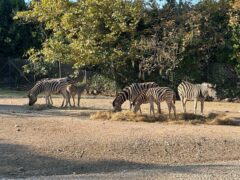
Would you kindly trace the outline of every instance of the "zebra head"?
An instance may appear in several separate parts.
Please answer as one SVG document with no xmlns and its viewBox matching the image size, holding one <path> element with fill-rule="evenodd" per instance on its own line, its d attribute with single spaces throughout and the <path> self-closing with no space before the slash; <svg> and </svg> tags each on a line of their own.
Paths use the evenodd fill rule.
<svg viewBox="0 0 240 180">
<path fill-rule="evenodd" d="M 210 83 L 202 83 L 202 84 L 204 87 L 204 89 L 207 94 L 207 96 L 211 97 L 215 99 L 217 99 L 216 84 L 214 85 Z"/>
<path fill-rule="evenodd" d="M 29 106 L 30 106 L 34 105 L 37 100 L 37 96 L 33 95 L 30 91 L 27 96 L 28 96 L 29 100 Z"/>
<path fill-rule="evenodd" d="M 118 101 L 117 98 L 118 97 L 116 97 L 113 102 L 112 104 L 113 106 L 113 110 L 114 112 L 118 112 L 122 110 L 121 105 Z"/>
</svg>

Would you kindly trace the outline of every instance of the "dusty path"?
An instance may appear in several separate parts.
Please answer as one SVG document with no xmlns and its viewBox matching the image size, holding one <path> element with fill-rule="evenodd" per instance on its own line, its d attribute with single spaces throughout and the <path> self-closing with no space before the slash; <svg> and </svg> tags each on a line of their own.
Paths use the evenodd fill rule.
<svg viewBox="0 0 240 180">
<path fill-rule="evenodd" d="M 168 180 L 177 179 L 192 180 L 192 179 L 196 180 L 211 179 L 227 179 L 236 180 L 240 179 L 240 161 L 232 161 L 228 162 L 224 162 L 210 163 L 199 164 L 177 165 L 154 165 L 151 167 L 136 167 L 135 169 L 129 170 L 128 168 L 121 170 L 117 172 L 97 173 L 92 173 L 76 175 L 76 174 L 71 175 L 55 176 L 50 176 L 34 177 L 37 179 L 47 179 L 45 178 L 52 179 L 75 179 L 94 180 L 117 179 L 126 179 L 130 180 L 143 179 L 170 179 Z"/>
<path fill-rule="evenodd" d="M 135 179 L 134 177 L 151 177 L 154 179 L 160 175 L 167 177 L 194 178 L 196 174 L 203 174 L 199 177 L 211 178 L 222 173 L 223 177 L 227 176 L 231 174 L 232 178 L 239 177 L 238 173 L 240 156 L 240 126 L 178 125 L 160 123 L 94 121 L 89 120 L 89 116 L 92 112 L 111 109 L 111 99 L 82 99 L 82 109 L 62 109 L 56 108 L 39 111 L 34 111 L 23 105 L 27 103 L 27 100 L 23 98 L 18 99 L 0 99 L 0 178 L 7 177 L 32 177 L 60 175 L 81 174 L 77 177 L 92 179 L 95 176 L 103 179 L 108 178 L 123 177 Z M 239 104 L 229 103 L 209 103 L 206 103 L 206 112 L 225 112 L 229 118 L 240 120 Z M 54 99 L 55 103 L 60 104 L 61 99 Z M 147 112 L 147 105 L 143 109 Z M 180 109 L 178 102 L 176 107 Z M 39 102 L 44 102 L 41 98 Z M 187 106 L 191 108 L 191 103 Z M 209 164 L 199 164 L 207 162 Z M 71 176 L 67 178 L 75 178 Z M 126 108 L 128 104 L 124 106 Z"/>
</svg>

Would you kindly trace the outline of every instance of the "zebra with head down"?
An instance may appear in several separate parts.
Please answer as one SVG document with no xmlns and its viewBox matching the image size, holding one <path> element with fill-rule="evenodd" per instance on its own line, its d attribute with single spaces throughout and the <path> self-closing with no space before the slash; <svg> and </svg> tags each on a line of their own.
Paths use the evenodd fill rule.
<svg viewBox="0 0 240 180">
<path fill-rule="evenodd" d="M 71 78 L 67 77 L 63 78 L 53 79 L 44 79 L 40 81 L 37 82 L 34 86 L 28 93 L 29 102 L 29 106 L 32 106 L 37 100 L 38 93 L 39 94 L 43 92 L 45 93 L 46 104 L 49 105 L 51 104 L 50 98 L 51 94 L 54 94 L 61 93 L 63 97 L 63 101 L 61 107 L 63 107 L 64 105 L 65 100 L 66 98 L 66 102 L 65 106 L 67 106 L 69 103 L 70 105 L 70 98 L 66 90 L 66 89 L 68 85 L 73 83 L 73 81 Z"/>
<path fill-rule="evenodd" d="M 153 87 L 158 87 L 158 84 L 154 82 L 146 82 L 144 83 L 134 83 L 129 86 L 125 87 L 120 93 L 118 93 L 112 104 L 113 106 L 114 111 L 121 111 L 122 109 L 121 107 L 123 103 L 127 100 L 131 101 L 130 102 L 130 110 L 132 106 L 131 103 L 143 90 L 146 90 Z"/>
</svg>

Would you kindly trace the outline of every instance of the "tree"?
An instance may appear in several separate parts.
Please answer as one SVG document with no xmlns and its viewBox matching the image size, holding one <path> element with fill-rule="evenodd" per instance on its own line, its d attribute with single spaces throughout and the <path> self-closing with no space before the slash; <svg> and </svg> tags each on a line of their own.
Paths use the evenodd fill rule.
<svg viewBox="0 0 240 180">
<path fill-rule="evenodd" d="M 0 24 L 0 56 L 9 57 L 22 57 L 26 50 L 37 43 L 39 38 L 34 26 L 31 24 L 27 25 L 19 24 L 12 19 L 17 11 L 27 10 L 27 7 L 24 1 L 25 0 L 1 0 L 0 3 L 0 15 L 1 19 Z"/>
<path fill-rule="evenodd" d="M 77 66 L 84 66 L 88 64 L 95 64 L 101 62 L 118 61 L 128 50 L 131 34 L 135 29 L 141 15 L 142 5 L 142 1 L 133 1 L 135 2 L 118 0 L 113 3 L 109 0 L 96 0 L 94 1 L 90 0 L 74 2 L 71 2 L 67 0 L 43 0 L 41 1 L 32 1 L 31 10 L 17 13 L 17 17 L 23 19 L 28 22 L 35 22 L 44 23 L 45 29 L 51 32 L 51 34 L 42 45 L 42 51 L 47 61 L 58 61 L 70 63 L 74 63 Z"/>
</svg>

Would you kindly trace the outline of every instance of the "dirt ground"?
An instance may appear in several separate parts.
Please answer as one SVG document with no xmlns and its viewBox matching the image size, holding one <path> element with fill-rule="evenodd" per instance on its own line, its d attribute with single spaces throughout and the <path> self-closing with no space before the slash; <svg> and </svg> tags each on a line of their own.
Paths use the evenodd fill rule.
<svg viewBox="0 0 240 180">
<path fill-rule="evenodd" d="M 110 110 L 113 98 L 100 97 L 96 98 L 82 98 L 81 108 L 59 108 L 61 102 L 61 98 L 53 98 L 55 108 L 40 110 L 34 110 L 28 107 L 26 98 L 4 98 L 0 99 L 0 178 L 10 178 L 48 176 L 57 175 L 111 173 L 142 169 L 154 169 L 169 166 L 189 165 L 199 163 L 238 161 L 240 160 L 240 126 L 206 125 L 190 125 L 184 124 L 180 125 L 174 124 L 160 123 L 105 121 L 101 121 L 89 120 L 90 114 L 97 111 L 103 111 Z M 225 113 L 226 117 L 236 121 L 240 122 L 240 103 L 206 102 L 205 105 L 204 114 L 213 113 Z M 193 112 L 193 103 L 188 101 L 187 106 L 188 112 Z M 179 102 L 176 103 L 177 111 L 181 113 L 182 109 Z M 148 113 L 148 105 L 144 105 L 143 108 L 144 113 Z M 36 104 L 44 104 L 44 99 L 40 98 Z M 166 114 L 166 106 L 164 103 L 161 107 Z M 123 107 L 126 109 L 130 106 L 126 102 Z M 172 173 L 174 168 L 169 168 Z"/>
</svg>

